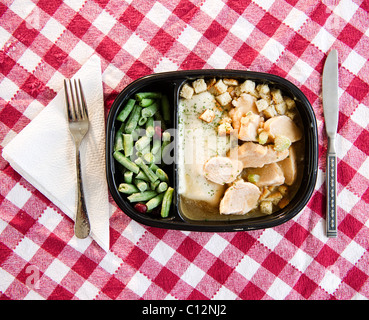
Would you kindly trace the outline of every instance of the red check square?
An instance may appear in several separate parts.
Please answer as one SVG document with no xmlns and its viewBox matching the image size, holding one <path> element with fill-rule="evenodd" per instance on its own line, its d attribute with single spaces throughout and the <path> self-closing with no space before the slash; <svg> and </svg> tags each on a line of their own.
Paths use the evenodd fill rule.
<svg viewBox="0 0 369 320">
<path fill-rule="evenodd" d="M 129 6 L 123 13 L 119 18 L 119 22 L 120 22 L 128 28 L 133 31 L 135 31 L 140 24 L 144 17 L 144 16 L 140 11 L 136 10 L 133 6 Z"/>
<path fill-rule="evenodd" d="M 363 36 L 363 33 L 354 27 L 350 24 L 347 24 L 343 30 L 342 30 L 337 39 L 341 40 L 343 42 L 353 49 Z"/>
<path fill-rule="evenodd" d="M 215 44 L 218 45 L 221 43 L 227 34 L 228 32 L 222 25 L 215 20 L 214 20 L 206 31 L 205 30 L 204 36 Z"/>
<path fill-rule="evenodd" d="M 280 21 L 269 13 L 267 12 L 262 18 L 257 25 L 256 25 L 258 29 L 265 33 L 267 35 L 271 37 L 272 37 L 280 25 L 281 23 Z"/>
<path fill-rule="evenodd" d="M 25 21 L 23 21 L 14 32 L 13 36 L 23 43 L 25 46 L 29 47 L 32 43 L 39 33 L 38 31 Z"/>
<path fill-rule="evenodd" d="M 67 27 L 67 29 L 73 33 L 75 35 L 80 38 L 84 37 L 83 36 L 91 26 L 91 23 L 78 13 L 77 13 L 73 19 L 70 22 Z"/>
<path fill-rule="evenodd" d="M 50 15 L 53 15 L 55 12 L 59 7 L 62 4 L 63 0 L 55 0 L 51 1 L 47 0 L 40 0 L 39 2 L 38 0 L 37 6 Z"/>
<path fill-rule="evenodd" d="M 198 12 L 199 8 L 192 3 L 191 1 L 187 0 L 181 0 L 173 11 L 173 13 L 187 23 L 189 23 L 195 14 Z"/>
</svg>

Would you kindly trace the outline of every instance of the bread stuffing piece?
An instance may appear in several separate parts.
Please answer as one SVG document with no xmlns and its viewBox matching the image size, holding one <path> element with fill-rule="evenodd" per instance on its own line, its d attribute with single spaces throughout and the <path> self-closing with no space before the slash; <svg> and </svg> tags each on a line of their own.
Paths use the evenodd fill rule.
<svg viewBox="0 0 369 320">
<path fill-rule="evenodd" d="M 237 160 L 233 160 L 227 157 L 216 156 L 211 158 L 205 163 L 204 168 L 205 178 L 215 183 L 223 185 L 227 183 L 227 184 L 233 182 L 238 176 L 241 172 L 243 168 L 242 162 Z"/>
<path fill-rule="evenodd" d="M 220 214 L 230 214 L 243 215 L 256 208 L 258 204 L 258 200 L 261 193 L 259 188 L 250 182 L 246 182 L 241 179 L 233 183 L 225 192 L 224 196 L 221 201 L 219 206 Z"/>
<path fill-rule="evenodd" d="M 232 98 L 229 92 L 225 92 L 221 94 L 216 96 L 215 99 L 219 102 L 221 106 L 226 106 L 231 103 L 232 99 Z"/>
<path fill-rule="evenodd" d="M 222 94 L 226 92 L 228 87 L 223 81 L 223 80 L 219 79 L 221 80 L 219 80 L 214 84 L 214 88 L 217 95 L 218 95 Z"/>
<path fill-rule="evenodd" d="M 190 99 L 191 99 L 194 93 L 194 89 L 186 83 L 186 84 L 183 85 L 181 90 L 180 92 L 180 96 L 184 98 L 189 100 Z"/>
<path fill-rule="evenodd" d="M 207 85 L 204 80 L 205 79 L 197 79 L 199 80 L 195 80 L 192 84 L 192 86 L 196 94 L 203 92 L 207 90 Z"/>
<path fill-rule="evenodd" d="M 212 122 L 213 121 L 215 117 L 215 113 L 214 111 L 210 109 L 207 109 L 198 117 L 202 120 L 208 123 Z"/>
</svg>

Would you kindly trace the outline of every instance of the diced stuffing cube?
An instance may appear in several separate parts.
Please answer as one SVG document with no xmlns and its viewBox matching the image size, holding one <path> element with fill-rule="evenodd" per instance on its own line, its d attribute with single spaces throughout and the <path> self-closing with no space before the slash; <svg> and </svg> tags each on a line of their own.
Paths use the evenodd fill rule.
<svg viewBox="0 0 369 320">
<path fill-rule="evenodd" d="M 281 103 L 285 101 L 284 100 L 280 89 L 275 89 L 271 90 L 271 92 L 272 98 L 274 102 L 276 105 Z"/>
<path fill-rule="evenodd" d="M 195 80 L 192 84 L 192 85 L 194 89 L 195 93 L 199 93 L 203 92 L 207 90 L 207 86 L 204 80 L 205 79 L 199 79 Z"/>
<path fill-rule="evenodd" d="M 219 102 L 221 106 L 225 106 L 229 104 L 232 100 L 232 98 L 230 94 L 228 93 L 230 92 L 225 92 L 221 94 L 217 96 L 216 95 L 216 100 Z"/>
<path fill-rule="evenodd" d="M 207 109 L 198 117 L 202 120 L 208 123 L 212 122 L 213 121 L 215 117 L 215 113 L 214 111 L 210 109 Z"/>
<path fill-rule="evenodd" d="M 286 98 L 284 100 L 287 106 L 288 110 L 290 110 L 296 107 L 295 101 L 292 99 L 288 97 L 284 97 Z"/>
<path fill-rule="evenodd" d="M 207 83 L 207 89 L 208 89 L 213 86 L 216 82 L 216 79 L 214 78 L 212 78 L 208 80 Z"/>
<path fill-rule="evenodd" d="M 240 87 L 241 91 L 244 92 L 249 93 L 254 92 L 255 88 L 255 82 L 250 80 L 247 80 L 241 84 Z"/>
<path fill-rule="evenodd" d="M 186 83 L 187 84 L 184 84 L 180 92 L 180 96 L 186 99 L 191 99 L 194 93 L 194 89 Z"/>
<path fill-rule="evenodd" d="M 214 85 L 214 89 L 216 90 L 217 94 L 222 94 L 226 92 L 227 90 L 227 86 L 221 79 L 217 81 Z"/>
<path fill-rule="evenodd" d="M 257 108 L 259 112 L 261 112 L 266 109 L 267 109 L 269 105 L 267 101 L 264 99 L 260 99 L 255 102 Z"/>
<path fill-rule="evenodd" d="M 285 114 L 287 110 L 287 106 L 285 102 L 283 100 L 282 102 L 275 105 L 275 109 L 277 113 L 281 115 Z"/>
<path fill-rule="evenodd" d="M 262 94 L 269 94 L 270 92 L 269 86 L 266 84 L 259 84 L 256 88 L 259 93 Z"/>
<path fill-rule="evenodd" d="M 292 120 L 294 120 L 296 116 L 296 112 L 293 110 L 289 110 L 284 114 L 287 116 Z"/>
<path fill-rule="evenodd" d="M 266 201 L 270 201 L 272 204 L 277 205 L 279 202 L 283 197 L 283 195 L 278 191 L 274 192 L 273 192 L 264 200 Z"/>
<path fill-rule="evenodd" d="M 261 201 L 260 206 L 260 211 L 264 214 L 268 214 L 268 215 L 272 213 L 273 209 L 273 205 L 271 201 Z"/>
<path fill-rule="evenodd" d="M 257 85 L 256 89 L 259 94 L 261 98 L 265 99 L 268 103 L 270 103 L 272 99 L 269 86 L 266 84 L 260 84 L 258 85 Z"/>
<path fill-rule="evenodd" d="M 275 109 L 274 106 L 268 106 L 264 111 L 263 109 L 263 113 L 267 118 L 271 118 L 275 116 L 277 115 L 275 114 L 277 114 Z"/>
<path fill-rule="evenodd" d="M 238 81 L 235 79 L 230 79 L 226 78 L 224 79 L 223 80 L 224 84 L 228 86 L 236 86 L 238 85 Z"/>
</svg>

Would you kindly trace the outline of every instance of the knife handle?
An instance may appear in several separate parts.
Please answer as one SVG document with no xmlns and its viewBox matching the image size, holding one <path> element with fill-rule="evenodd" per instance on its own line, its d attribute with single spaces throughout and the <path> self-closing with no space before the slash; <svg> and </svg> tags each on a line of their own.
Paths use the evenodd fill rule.
<svg viewBox="0 0 369 320">
<path fill-rule="evenodd" d="M 337 177 L 336 154 L 334 153 L 328 153 L 327 158 L 326 184 L 327 194 L 327 210 L 326 214 L 327 232 L 327 237 L 333 238 L 337 237 L 337 213 L 336 198 L 337 191 L 336 186 L 337 182 L 336 175 Z"/>
</svg>

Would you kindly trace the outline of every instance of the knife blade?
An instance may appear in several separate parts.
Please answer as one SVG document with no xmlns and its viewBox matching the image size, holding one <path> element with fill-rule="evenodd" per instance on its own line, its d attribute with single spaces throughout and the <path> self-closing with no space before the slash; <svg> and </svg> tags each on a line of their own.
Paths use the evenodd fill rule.
<svg viewBox="0 0 369 320">
<path fill-rule="evenodd" d="M 325 124 L 328 140 L 327 160 L 326 177 L 327 202 L 326 221 L 326 233 L 327 237 L 337 237 L 337 205 L 336 207 L 337 190 L 336 186 L 337 182 L 337 159 L 336 154 L 335 141 L 338 123 L 338 114 L 339 110 L 338 95 L 338 55 L 337 50 L 332 50 L 329 54 L 324 64 L 322 85 L 323 87 L 323 105 Z"/>
</svg>

